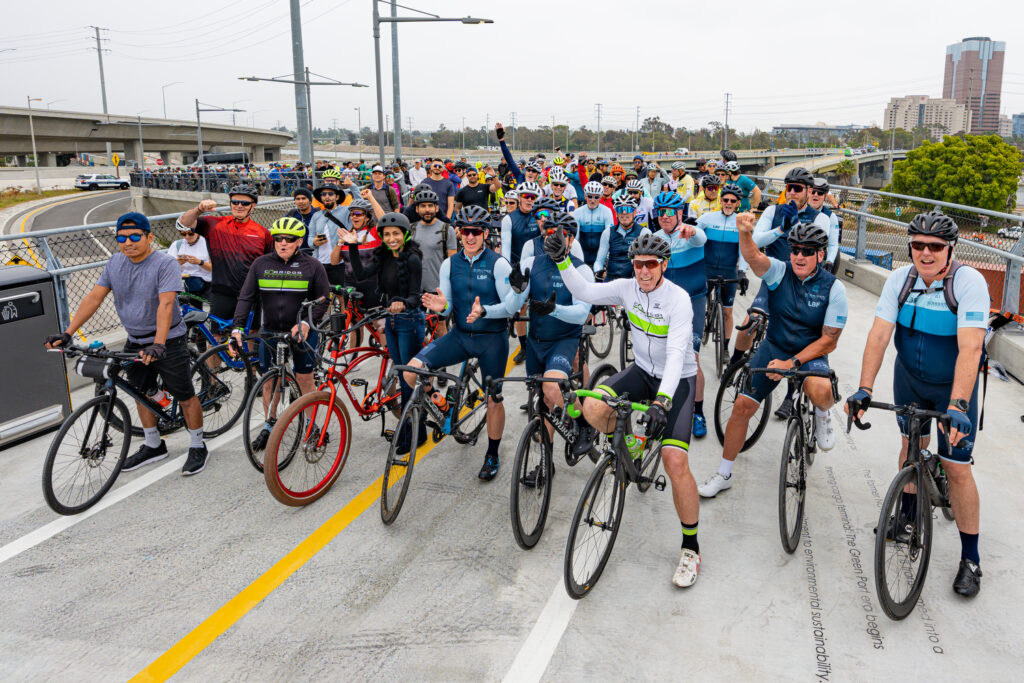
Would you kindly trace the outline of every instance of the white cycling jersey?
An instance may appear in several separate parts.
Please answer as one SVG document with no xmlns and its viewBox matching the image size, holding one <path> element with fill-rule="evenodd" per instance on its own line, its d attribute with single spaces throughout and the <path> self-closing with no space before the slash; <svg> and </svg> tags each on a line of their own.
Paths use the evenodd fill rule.
<svg viewBox="0 0 1024 683">
<path fill-rule="evenodd" d="M 692 334 L 693 312 L 689 296 L 685 290 L 666 279 L 652 292 L 643 292 L 634 278 L 626 278 L 604 283 L 588 282 L 572 265 L 570 260 L 564 259 L 558 266 L 565 284 L 575 298 L 596 305 L 618 304 L 625 309 L 631 324 L 635 362 L 638 367 L 660 380 L 658 394 L 673 397 L 680 379 L 695 376 L 697 372 L 696 356 L 692 351 Z"/>
</svg>

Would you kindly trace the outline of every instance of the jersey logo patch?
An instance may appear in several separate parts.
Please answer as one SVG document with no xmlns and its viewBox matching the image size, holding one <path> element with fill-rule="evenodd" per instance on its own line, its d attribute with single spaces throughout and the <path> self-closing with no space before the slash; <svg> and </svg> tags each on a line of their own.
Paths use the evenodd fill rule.
<svg viewBox="0 0 1024 683">
<path fill-rule="evenodd" d="M 978 311 L 970 311 L 966 313 L 965 317 L 967 321 L 972 321 L 977 322 L 984 321 L 985 317 L 985 313 Z"/>
</svg>

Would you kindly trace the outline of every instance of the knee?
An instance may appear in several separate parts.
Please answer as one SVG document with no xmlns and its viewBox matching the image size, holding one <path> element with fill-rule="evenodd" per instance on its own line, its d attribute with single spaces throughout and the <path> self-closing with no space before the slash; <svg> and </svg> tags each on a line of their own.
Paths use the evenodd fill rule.
<svg viewBox="0 0 1024 683">
<path fill-rule="evenodd" d="M 561 403 L 561 393 L 557 384 L 551 383 L 545 383 L 543 389 L 543 393 L 545 401 L 550 407 Z"/>
<path fill-rule="evenodd" d="M 730 418 L 730 422 L 733 417 L 738 417 L 748 421 L 755 413 L 759 404 L 749 397 L 743 396 L 739 396 L 736 400 L 733 406 L 732 416 Z"/>
<path fill-rule="evenodd" d="M 671 480 L 676 481 L 688 478 L 692 476 L 688 463 L 688 456 L 685 450 L 678 448 L 663 448 L 662 456 L 666 474 Z"/>
<path fill-rule="evenodd" d="M 971 465 L 967 463 L 954 463 L 943 459 L 942 463 L 948 479 L 951 484 L 958 486 L 973 483 L 973 475 Z"/>
</svg>

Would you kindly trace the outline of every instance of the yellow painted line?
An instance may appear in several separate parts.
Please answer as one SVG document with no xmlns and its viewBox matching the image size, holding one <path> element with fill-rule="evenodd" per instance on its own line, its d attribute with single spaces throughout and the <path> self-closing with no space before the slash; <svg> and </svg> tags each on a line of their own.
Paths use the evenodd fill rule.
<svg viewBox="0 0 1024 683">
<path fill-rule="evenodd" d="M 26 229 L 29 218 L 42 211 L 61 205 L 86 198 L 86 196 L 79 195 L 74 197 L 47 204 L 37 208 L 25 214 L 21 222 L 19 232 L 24 234 Z M 28 239 L 22 239 L 28 251 L 30 256 L 38 268 L 45 268 L 40 263 L 29 243 Z"/>
</svg>

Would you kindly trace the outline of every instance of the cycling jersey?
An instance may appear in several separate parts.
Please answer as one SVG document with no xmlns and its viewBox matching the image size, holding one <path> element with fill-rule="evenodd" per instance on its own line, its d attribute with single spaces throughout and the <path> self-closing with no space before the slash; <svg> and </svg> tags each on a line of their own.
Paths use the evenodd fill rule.
<svg viewBox="0 0 1024 683">
<path fill-rule="evenodd" d="M 897 269 L 887 279 L 875 311 L 876 317 L 896 325 L 895 340 L 898 361 L 916 381 L 938 384 L 951 384 L 954 378 L 956 361 L 959 351 L 957 331 L 962 328 L 975 328 L 986 329 L 990 302 L 988 286 L 983 276 L 973 267 L 962 265 L 958 268 L 953 279 L 953 292 L 957 305 L 957 313 L 952 313 L 943 294 L 944 280 L 937 280 L 927 288 L 922 278 L 918 277 L 909 296 L 901 308 L 897 299 L 912 267 L 908 265 Z"/>
<path fill-rule="evenodd" d="M 520 266 L 522 270 L 530 269 L 530 279 L 523 293 L 517 295 L 516 308 L 520 308 L 526 300 L 537 301 L 545 301 L 555 293 L 555 310 L 549 315 L 539 316 L 531 311 L 529 315 L 529 340 L 546 341 L 570 337 L 578 339 L 591 309 L 589 304 L 574 297 L 564 284 L 560 272 L 547 254 L 542 252 L 539 256 L 522 259 Z M 593 282 L 593 272 L 579 257 L 569 255 L 573 265 L 588 282 Z"/>
<path fill-rule="evenodd" d="M 234 328 L 244 328 L 249 312 L 260 302 L 263 328 L 271 332 L 289 332 L 295 324 L 302 302 L 321 297 L 325 299 L 312 308 L 311 319 L 316 322 L 322 318 L 328 307 L 329 284 L 324 266 L 311 256 L 298 250 L 287 262 L 274 252 L 259 257 L 253 262 L 239 294 L 234 314 Z"/>
<path fill-rule="evenodd" d="M 660 230 L 654 234 L 668 242 L 671 248 L 671 256 L 665 274 L 666 278 L 684 289 L 692 298 L 707 294 L 707 278 L 704 261 L 707 236 L 701 228 L 695 228 L 695 234 L 689 238 L 681 238 L 681 231 L 678 227 L 671 235 Z"/>
<path fill-rule="evenodd" d="M 442 316 L 452 312 L 454 325 L 459 330 L 470 333 L 504 333 L 507 329 L 507 320 L 520 308 L 515 306 L 515 295 L 509 283 L 510 263 L 488 247 L 472 257 L 467 257 L 462 250 L 444 261 L 439 272 L 440 287 L 448 302 Z M 471 324 L 466 321 L 478 296 L 487 314 Z M 458 284 L 457 288 L 453 287 L 453 282 Z"/>
<path fill-rule="evenodd" d="M 744 212 L 750 210 L 750 196 L 752 192 L 756 187 L 756 183 L 751 179 L 745 175 L 740 175 L 738 179 L 730 180 L 729 183 L 739 186 L 741 193 L 739 211 Z"/>
<path fill-rule="evenodd" d="M 610 233 L 615 224 L 615 217 L 611 210 L 600 204 L 593 210 L 584 205 L 572 212 L 579 226 L 577 240 L 580 244 L 584 254 L 584 260 L 588 266 L 595 266 L 602 240 L 607 240 L 606 233 Z"/>
<path fill-rule="evenodd" d="M 788 228 L 784 228 L 784 217 L 778 213 L 778 205 L 773 205 L 766 208 L 758 220 L 754 230 L 753 238 L 758 247 L 764 247 L 765 254 L 780 261 L 788 262 L 790 255 L 790 246 L 784 237 L 788 234 Z M 796 215 L 791 222 L 791 226 L 801 222 L 815 224 L 828 234 L 830 229 L 829 218 L 807 204 Z"/>
<path fill-rule="evenodd" d="M 665 279 L 652 292 L 643 292 L 635 279 L 622 279 L 604 283 L 590 283 L 572 265 L 568 258 L 557 264 L 565 284 L 576 298 L 594 305 L 613 304 L 623 306 L 631 324 L 635 364 L 650 375 L 660 379 L 657 395 L 673 397 L 681 379 L 695 376 L 697 372 L 696 357 L 690 351 L 693 317 L 689 296 L 678 286 Z"/>
<path fill-rule="evenodd" d="M 770 257 L 771 265 L 762 279 L 768 289 L 768 305 L 771 312 L 766 337 L 788 357 L 795 355 L 822 336 L 823 327 L 843 328 L 846 322 L 848 309 L 845 287 L 834 275 L 819 265 L 811 275 L 802 280 L 797 276 L 788 260 L 784 262 Z"/>
<path fill-rule="evenodd" d="M 243 223 L 239 223 L 231 216 L 202 216 L 197 219 L 195 232 L 206 239 L 211 258 L 212 270 L 212 287 L 214 292 L 225 295 L 237 295 L 245 282 L 251 265 L 258 257 L 272 250 L 273 241 L 268 230 L 251 219 Z"/>
<path fill-rule="evenodd" d="M 697 227 L 703 230 L 707 238 L 704 248 L 705 265 L 708 277 L 719 276 L 728 279 L 735 279 L 738 275 L 737 271 L 747 271 L 747 264 L 740 253 L 738 241 L 738 231 L 736 227 L 736 214 L 725 216 L 720 210 L 703 214 L 698 218 Z"/>
<path fill-rule="evenodd" d="M 601 239 L 599 250 L 594 266 L 595 271 L 606 271 L 606 280 L 612 280 L 622 278 L 631 278 L 633 274 L 633 267 L 628 255 L 629 248 L 633 241 L 642 235 L 652 232 L 645 226 L 639 225 L 634 222 L 628 230 L 620 226 L 605 232 Z"/>
<path fill-rule="evenodd" d="M 513 264 L 518 264 L 521 257 L 521 251 L 525 243 L 538 235 L 539 231 L 536 221 L 532 214 L 525 214 L 518 208 L 502 217 L 500 232 L 501 242 L 501 255 Z"/>
<path fill-rule="evenodd" d="M 699 193 L 695 198 L 691 200 L 688 206 L 689 210 L 689 215 L 694 216 L 698 218 L 705 213 L 721 210 L 720 198 L 716 195 L 715 198 L 710 200 L 705 197 L 703 190 L 694 190 Z"/>
<path fill-rule="evenodd" d="M 680 177 L 678 180 L 669 180 L 668 185 L 669 189 L 676 192 L 681 195 L 685 203 L 689 204 L 693 198 L 694 186 L 694 179 L 688 174 Z"/>
<path fill-rule="evenodd" d="M 825 259 L 827 262 L 834 263 L 838 255 L 840 238 L 839 217 L 830 207 L 823 205 L 820 211 L 828 217 L 830 223 L 829 236 Z"/>
</svg>

